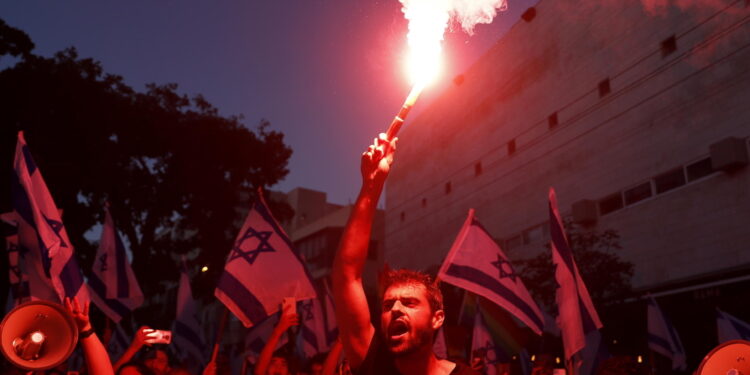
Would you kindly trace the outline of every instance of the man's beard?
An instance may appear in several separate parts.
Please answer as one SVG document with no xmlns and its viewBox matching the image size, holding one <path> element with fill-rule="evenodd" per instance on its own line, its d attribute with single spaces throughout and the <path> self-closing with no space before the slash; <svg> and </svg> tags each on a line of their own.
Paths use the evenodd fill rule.
<svg viewBox="0 0 750 375">
<path fill-rule="evenodd" d="M 432 341 L 433 333 L 429 328 L 416 331 L 413 340 L 411 337 L 406 343 L 406 345 L 400 344 L 395 348 L 387 344 L 388 351 L 395 357 L 402 357 L 410 355 L 416 352 L 421 348 L 426 345 L 432 346 Z M 383 334 L 386 343 L 391 342 L 387 336 L 387 333 Z"/>
</svg>

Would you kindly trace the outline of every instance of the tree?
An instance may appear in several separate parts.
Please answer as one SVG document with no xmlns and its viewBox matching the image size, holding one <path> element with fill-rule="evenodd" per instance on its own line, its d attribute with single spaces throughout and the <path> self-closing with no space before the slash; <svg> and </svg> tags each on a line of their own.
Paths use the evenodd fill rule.
<svg viewBox="0 0 750 375">
<path fill-rule="evenodd" d="M 577 265 L 595 306 L 602 306 L 619 301 L 630 293 L 631 289 L 630 281 L 633 275 L 634 268 L 633 264 L 622 260 L 616 252 L 621 249 L 619 242 L 619 235 L 615 230 L 607 229 L 602 231 L 584 228 L 567 220 L 565 225 L 570 246 Z M 556 306 L 555 299 L 557 284 L 554 275 L 555 270 L 549 249 L 530 259 L 523 260 L 519 262 L 522 277 L 525 284 L 536 299 L 552 309 Z"/>
<path fill-rule="evenodd" d="M 113 218 L 134 254 L 133 266 L 146 296 L 162 295 L 178 279 L 176 254 L 197 254 L 196 264 L 209 265 L 209 271 L 197 284 L 196 293 L 205 297 L 211 293 L 242 220 L 239 208 L 255 197 L 256 188 L 273 185 L 286 176 L 291 149 L 284 143 L 284 134 L 270 129 L 270 123 L 264 119 L 251 131 L 237 116 L 224 116 L 200 95 L 189 97 L 179 93 L 177 84 L 148 85 L 142 93 L 125 84 L 122 77 L 105 73 L 100 63 L 90 58 L 80 58 L 74 48 L 69 48 L 49 58 L 34 55 L 28 50 L 17 64 L 0 72 L 0 165 L 4 176 L 10 176 L 17 132 L 23 130 L 32 153 L 58 206 L 64 210 L 64 222 L 85 272 L 89 271 L 96 244 L 87 240 L 84 234 L 103 221 L 104 201 L 111 201 Z M 9 39 L 24 41 L 13 28 L 0 27 L 0 44 Z M 290 209 L 271 201 L 271 209 L 289 215 Z M 10 197 L 9 183 L 0 184 L 0 197 Z M 0 200 L 2 213 L 11 210 L 8 198 Z M 22 50 L 0 47 L 0 54 Z"/>
</svg>

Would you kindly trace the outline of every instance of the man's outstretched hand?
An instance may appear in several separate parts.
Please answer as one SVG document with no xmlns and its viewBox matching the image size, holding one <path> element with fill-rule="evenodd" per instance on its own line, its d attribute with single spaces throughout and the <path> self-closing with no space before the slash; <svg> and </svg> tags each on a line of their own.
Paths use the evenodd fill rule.
<svg viewBox="0 0 750 375">
<path fill-rule="evenodd" d="M 71 300 L 70 298 L 65 298 L 64 303 L 67 310 L 73 317 L 75 321 L 78 328 L 79 333 L 88 330 L 92 328 L 89 317 L 89 303 L 87 302 L 82 305 L 81 307 L 76 297 Z"/>
<path fill-rule="evenodd" d="M 395 151 L 398 138 L 392 140 L 388 140 L 385 133 L 381 133 L 362 155 L 361 166 L 361 171 L 363 179 L 363 187 L 373 187 L 379 189 L 383 187 L 393 161 L 393 156 Z"/>
</svg>

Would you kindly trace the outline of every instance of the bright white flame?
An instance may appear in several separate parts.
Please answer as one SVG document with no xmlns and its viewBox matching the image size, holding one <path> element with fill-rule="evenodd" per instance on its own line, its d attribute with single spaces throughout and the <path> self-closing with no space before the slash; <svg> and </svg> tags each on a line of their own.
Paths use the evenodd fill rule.
<svg viewBox="0 0 750 375">
<path fill-rule="evenodd" d="M 40 343 L 43 341 L 44 337 L 45 336 L 41 333 L 37 331 L 37 332 L 32 333 L 31 337 L 30 337 L 32 342 L 36 343 Z"/>
<path fill-rule="evenodd" d="M 643 363 L 643 357 L 640 355 L 638 355 L 637 358 L 637 363 Z"/>
<path fill-rule="evenodd" d="M 443 40 L 445 31 L 452 17 L 467 33 L 472 34 L 474 27 L 477 23 L 490 23 L 495 16 L 498 9 L 503 10 L 507 8 L 506 0 L 400 0 L 403 6 L 402 11 L 409 22 L 408 42 L 410 49 L 408 69 L 414 85 L 423 86 L 429 83 L 438 73 L 441 67 L 441 44 Z"/>
<path fill-rule="evenodd" d="M 201 272 L 206 272 L 208 271 L 208 267 L 207 266 L 203 266 L 201 269 Z"/>
</svg>

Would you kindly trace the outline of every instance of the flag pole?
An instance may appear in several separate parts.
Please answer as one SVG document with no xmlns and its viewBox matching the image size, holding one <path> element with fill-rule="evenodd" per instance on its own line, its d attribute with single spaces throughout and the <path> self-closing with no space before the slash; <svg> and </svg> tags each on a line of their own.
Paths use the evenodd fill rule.
<svg viewBox="0 0 750 375">
<path fill-rule="evenodd" d="M 229 311 L 222 303 L 221 305 L 223 308 L 223 312 L 217 331 L 216 339 L 214 345 L 210 362 L 215 363 L 217 359 L 219 351 L 220 344 L 222 340 L 228 318 Z"/>
</svg>

